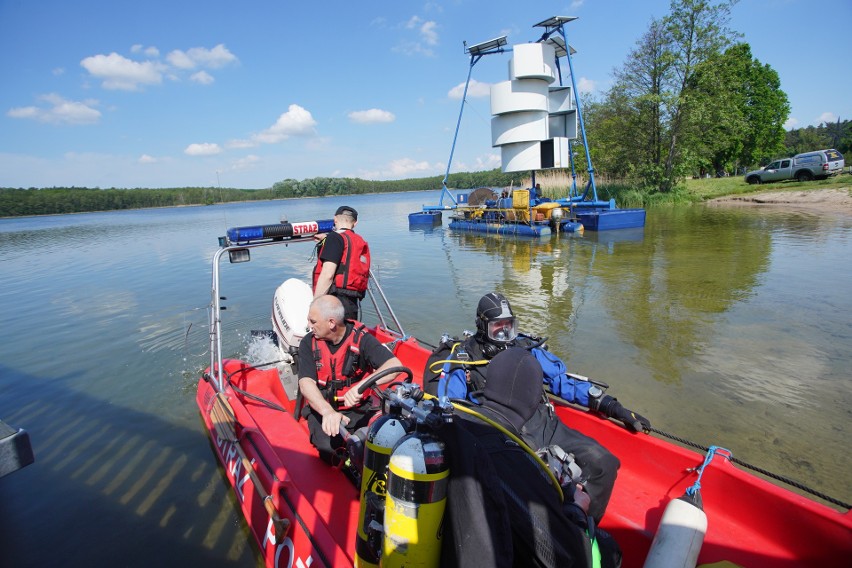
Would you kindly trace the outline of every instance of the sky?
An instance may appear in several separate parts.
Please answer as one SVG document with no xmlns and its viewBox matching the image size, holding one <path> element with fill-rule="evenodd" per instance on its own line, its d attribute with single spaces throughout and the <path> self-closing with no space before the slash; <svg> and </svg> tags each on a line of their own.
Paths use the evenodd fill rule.
<svg viewBox="0 0 852 568">
<path fill-rule="evenodd" d="M 564 30 L 576 52 L 572 59 L 580 100 L 605 93 L 653 18 L 663 18 L 669 12 L 669 0 L 573 0 L 549 2 L 482 0 L 326 2 L 174 0 L 0 0 L 0 187 L 205 187 L 268 188 L 280 180 L 320 177 L 354 177 L 383 180 L 442 175 L 447 171 L 476 171 L 499 167 L 499 149 L 491 148 L 489 85 L 506 80 L 510 53 L 487 55 L 472 67 L 463 47 L 507 34 L 509 46 L 537 40 L 543 30 L 532 26 L 553 16 L 577 16 Z M 852 41 L 844 30 L 852 19 L 852 1 L 832 2 L 829 10 L 805 0 L 742 0 L 733 8 L 730 25 L 752 48 L 753 57 L 777 70 L 791 106 L 787 129 L 852 118 L 852 75 L 846 65 Z M 462 114 L 461 95 L 469 70 L 472 80 Z"/>
</svg>

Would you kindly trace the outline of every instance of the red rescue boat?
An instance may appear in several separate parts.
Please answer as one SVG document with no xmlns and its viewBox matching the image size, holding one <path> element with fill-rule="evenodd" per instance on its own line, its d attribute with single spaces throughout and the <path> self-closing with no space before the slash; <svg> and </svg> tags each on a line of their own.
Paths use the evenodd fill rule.
<svg viewBox="0 0 852 568">
<path fill-rule="evenodd" d="M 310 289 L 300 281 L 288 280 L 274 293 L 272 321 L 280 357 L 273 365 L 261 366 L 223 356 L 223 332 L 219 264 L 225 255 L 233 262 L 247 262 L 253 249 L 287 253 L 289 244 L 313 242 L 312 235 L 331 230 L 331 220 L 229 229 L 213 259 L 212 301 L 210 307 L 210 365 L 198 383 L 197 403 L 215 451 L 267 567 L 350 566 L 355 565 L 361 494 L 344 471 L 322 463 L 309 440 L 307 425 L 299 416 L 301 401 L 297 393 L 296 349 L 305 329 Z M 599 441 L 622 460 L 617 482 L 601 526 L 612 534 L 623 550 L 625 568 L 642 567 L 669 504 L 699 484 L 707 526 L 696 562 L 701 566 L 722 562 L 741 567 L 847 566 L 852 554 L 852 516 L 847 509 L 841 511 L 771 483 L 735 465 L 723 449 L 709 457 L 649 434 L 633 434 L 619 424 L 557 400 L 555 409 L 566 424 Z M 404 333 L 376 279 L 372 277 L 365 310 L 376 318 L 367 330 L 387 346 L 413 374 L 413 383 L 422 383 L 422 375 L 431 347 Z"/>
</svg>

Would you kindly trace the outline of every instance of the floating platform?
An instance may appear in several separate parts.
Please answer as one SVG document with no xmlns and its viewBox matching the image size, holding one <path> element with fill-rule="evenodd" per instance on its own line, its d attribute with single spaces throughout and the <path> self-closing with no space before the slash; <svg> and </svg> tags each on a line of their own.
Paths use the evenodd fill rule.
<svg viewBox="0 0 852 568">
<path fill-rule="evenodd" d="M 534 222 L 530 223 L 489 221 L 481 219 L 471 220 L 466 219 L 452 218 L 449 224 L 449 229 L 456 230 L 489 234 L 537 237 L 549 236 L 552 232 L 549 222 Z"/>
<path fill-rule="evenodd" d="M 594 231 L 600 231 L 620 229 L 644 227 L 646 212 L 644 209 L 595 209 L 587 211 L 577 210 L 576 216 L 587 230 Z"/>
</svg>

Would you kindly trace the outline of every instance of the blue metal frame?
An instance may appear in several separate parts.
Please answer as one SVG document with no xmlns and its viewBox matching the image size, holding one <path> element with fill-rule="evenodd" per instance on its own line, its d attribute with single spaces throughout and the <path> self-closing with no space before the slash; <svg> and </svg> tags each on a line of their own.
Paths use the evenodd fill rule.
<svg viewBox="0 0 852 568">
<path fill-rule="evenodd" d="M 571 48 L 564 30 L 564 21 L 560 18 L 557 23 L 543 26 L 546 30 L 538 42 L 546 41 L 552 35 L 558 32 L 565 44 L 565 56 L 568 62 L 573 94 L 576 104 L 578 120 L 581 134 L 581 138 L 585 151 L 589 180 L 582 195 L 576 195 L 576 178 L 573 153 L 571 144 L 569 143 L 570 160 L 573 180 L 571 194 L 568 202 L 583 202 L 583 206 L 602 207 L 611 207 L 611 202 L 599 202 L 598 198 L 593 166 L 589 150 L 585 129 L 582 111 L 582 107 L 577 89 L 571 54 Z M 560 85 L 562 85 L 562 70 L 557 56 L 556 61 Z M 589 202 L 585 200 L 591 190 L 593 199 Z"/>
<path fill-rule="evenodd" d="M 446 171 L 444 179 L 442 181 L 442 190 L 438 206 L 423 206 L 423 211 L 450 209 L 454 206 L 458 206 L 458 203 L 447 188 L 447 184 L 452 162 L 466 99 L 473 68 L 475 65 L 483 56 L 495 53 L 501 53 L 505 51 L 502 46 L 498 46 L 492 49 L 478 51 L 475 53 L 470 53 L 470 59 L 469 70 L 465 84 L 462 101 Z M 443 202 L 445 196 L 448 196 L 453 205 L 444 207 Z"/>
</svg>

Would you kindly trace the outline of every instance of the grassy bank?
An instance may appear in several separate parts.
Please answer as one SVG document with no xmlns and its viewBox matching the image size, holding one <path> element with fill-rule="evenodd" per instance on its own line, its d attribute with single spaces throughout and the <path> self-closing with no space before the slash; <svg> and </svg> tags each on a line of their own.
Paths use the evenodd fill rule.
<svg viewBox="0 0 852 568">
<path fill-rule="evenodd" d="M 738 195 L 770 191 L 802 191 L 822 189 L 838 189 L 852 187 L 852 174 L 844 173 L 824 180 L 819 180 L 800 182 L 794 180 L 754 185 L 747 184 L 742 176 L 734 178 L 719 178 L 687 180 L 686 185 L 687 191 L 702 200 L 706 200 L 729 195 Z"/>
<path fill-rule="evenodd" d="M 665 206 L 694 203 L 725 196 L 740 195 L 769 191 L 799 191 L 847 188 L 852 186 L 852 174 L 844 173 L 825 180 L 819 180 L 800 182 L 794 180 L 756 185 L 748 185 L 742 176 L 720 178 L 688 179 L 684 181 L 679 189 L 670 193 L 647 193 L 636 188 L 626 181 L 606 178 L 605 176 L 596 177 L 596 186 L 599 199 L 604 200 L 615 198 L 618 206 L 623 208 Z M 570 175 L 559 172 L 542 172 L 536 176 L 536 182 L 541 185 L 543 196 L 555 199 L 567 197 L 572 183 Z M 585 186 L 587 179 L 577 176 L 576 185 L 581 191 Z M 528 187 L 531 181 L 528 177 L 521 187 Z"/>
</svg>

